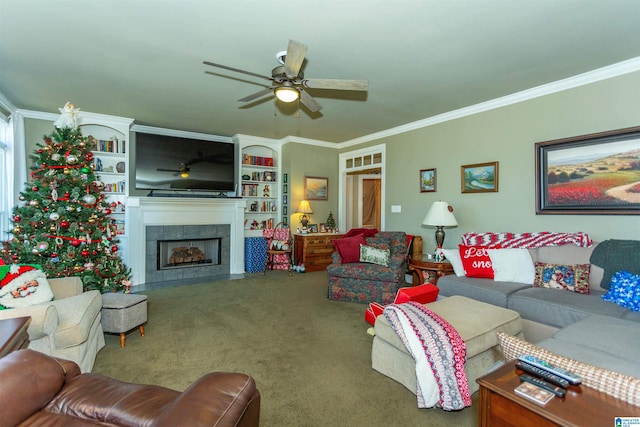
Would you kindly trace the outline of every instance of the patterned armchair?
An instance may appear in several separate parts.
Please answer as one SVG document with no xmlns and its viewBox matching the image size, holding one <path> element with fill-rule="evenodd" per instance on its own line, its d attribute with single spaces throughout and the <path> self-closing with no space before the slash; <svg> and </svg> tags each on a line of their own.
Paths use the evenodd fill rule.
<svg viewBox="0 0 640 427">
<path fill-rule="evenodd" d="M 390 257 L 388 266 L 369 263 L 357 262 L 344 263 L 339 251 L 332 253 L 332 262 L 327 268 L 329 278 L 328 299 L 364 303 L 377 302 L 381 304 L 387 304 L 392 303 L 399 288 L 405 285 L 405 279 L 407 248 L 407 235 L 403 232 L 378 232 L 374 236 L 365 238 L 367 245 L 390 250 Z"/>
</svg>

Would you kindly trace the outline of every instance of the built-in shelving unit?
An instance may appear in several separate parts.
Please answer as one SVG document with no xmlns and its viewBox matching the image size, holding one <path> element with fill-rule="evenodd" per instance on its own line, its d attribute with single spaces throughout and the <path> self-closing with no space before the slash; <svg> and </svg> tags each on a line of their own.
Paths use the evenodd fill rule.
<svg viewBox="0 0 640 427">
<path fill-rule="evenodd" d="M 129 129 L 134 120 L 123 118 L 81 112 L 79 118 L 81 131 L 91 145 L 90 149 L 94 156 L 94 168 L 97 178 L 104 184 L 103 189 L 111 218 L 117 227 L 119 252 L 122 258 L 127 262 L 127 222 L 125 213 L 129 191 Z"/>
<path fill-rule="evenodd" d="M 245 236 L 261 236 L 263 228 L 272 228 L 278 223 L 281 216 L 281 203 L 280 196 L 281 186 L 280 147 L 275 145 L 267 145 L 250 137 L 240 137 L 238 141 L 240 150 L 239 187 L 239 195 L 247 200 L 244 222 Z"/>
</svg>

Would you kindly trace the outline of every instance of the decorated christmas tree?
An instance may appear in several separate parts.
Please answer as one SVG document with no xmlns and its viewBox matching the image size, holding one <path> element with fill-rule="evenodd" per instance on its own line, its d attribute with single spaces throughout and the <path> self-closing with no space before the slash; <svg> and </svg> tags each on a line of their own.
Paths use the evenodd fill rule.
<svg viewBox="0 0 640 427">
<path fill-rule="evenodd" d="M 109 215 L 113 206 L 105 200 L 104 184 L 96 178 L 89 138 L 84 138 L 76 123 L 78 109 L 68 102 L 61 110 L 61 117 L 54 123 L 55 129 L 51 135 L 45 136 L 32 157 L 31 180 L 19 195 L 20 203 L 13 208 L 11 237 L 0 250 L 0 256 L 6 263 L 21 264 L 39 264 L 48 277 L 80 276 L 85 289 L 97 289 L 103 292 L 114 290 L 130 291 L 130 268 L 125 266 L 118 254 L 118 241 L 116 237 L 116 227 Z"/>
</svg>

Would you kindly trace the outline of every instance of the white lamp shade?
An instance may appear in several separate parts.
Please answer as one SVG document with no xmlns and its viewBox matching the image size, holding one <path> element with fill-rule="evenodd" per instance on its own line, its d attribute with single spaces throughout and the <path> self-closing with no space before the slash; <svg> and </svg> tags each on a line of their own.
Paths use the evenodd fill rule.
<svg viewBox="0 0 640 427">
<path fill-rule="evenodd" d="M 298 206 L 297 214 L 298 213 L 310 214 L 313 213 L 313 212 L 309 203 L 307 200 L 301 200 Z"/>
<path fill-rule="evenodd" d="M 422 223 L 423 225 L 432 226 L 445 226 L 454 227 L 458 225 L 455 217 L 453 213 L 453 209 L 446 201 L 436 201 L 431 206 Z"/>
</svg>

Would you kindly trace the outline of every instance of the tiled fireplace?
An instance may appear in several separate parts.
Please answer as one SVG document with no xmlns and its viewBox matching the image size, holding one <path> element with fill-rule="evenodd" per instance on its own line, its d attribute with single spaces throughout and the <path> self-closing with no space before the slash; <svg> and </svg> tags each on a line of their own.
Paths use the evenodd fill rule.
<svg viewBox="0 0 640 427">
<path fill-rule="evenodd" d="M 129 197 L 127 211 L 128 254 L 126 262 L 131 269 L 134 287 L 146 284 L 183 280 L 190 280 L 195 278 L 244 273 L 244 209 L 247 201 L 241 199 L 148 197 L 142 198 Z M 171 268 L 158 268 L 158 241 L 180 241 L 184 247 L 192 246 L 200 239 L 216 240 L 214 251 L 207 257 L 212 261 L 201 265 L 170 266 Z"/>
</svg>

